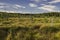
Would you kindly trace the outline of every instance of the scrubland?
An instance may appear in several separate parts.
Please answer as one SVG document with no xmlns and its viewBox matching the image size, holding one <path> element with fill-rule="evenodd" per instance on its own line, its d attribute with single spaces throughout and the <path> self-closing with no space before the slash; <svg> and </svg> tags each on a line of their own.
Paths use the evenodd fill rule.
<svg viewBox="0 0 60 40">
<path fill-rule="evenodd" d="M 47 13 L 37 14 L 26 14 L 16 13 L 12 13 L 0 12 L 0 40 L 60 40 L 60 13 L 56 12 Z"/>
</svg>

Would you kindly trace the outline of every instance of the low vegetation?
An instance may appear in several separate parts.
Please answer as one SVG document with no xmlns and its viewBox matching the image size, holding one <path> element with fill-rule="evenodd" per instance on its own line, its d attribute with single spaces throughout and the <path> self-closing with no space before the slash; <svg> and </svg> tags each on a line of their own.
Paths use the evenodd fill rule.
<svg viewBox="0 0 60 40">
<path fill-rule="evenodd" d="M 40 14 L 26 14 L 16 13 L 12 13 L 0 12 L 0 40 L 60 40 L 60 13 L 58 12 L 42 13 Z"/>
</svg>

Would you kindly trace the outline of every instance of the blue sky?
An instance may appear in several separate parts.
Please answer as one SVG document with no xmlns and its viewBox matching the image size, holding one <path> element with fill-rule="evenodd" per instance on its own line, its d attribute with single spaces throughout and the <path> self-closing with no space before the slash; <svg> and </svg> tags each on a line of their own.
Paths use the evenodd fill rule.
<svg viewBox="0 0 60 40">
<path fill-rule="evenodd" d="M 60 0 L 0 0 L 0 11 L 1 11 L 5 12 L 4 11 L 8 12 L 12 12 L 25 13 L 36 13 L 49 12 L 60 12 Z"/>
</svg>

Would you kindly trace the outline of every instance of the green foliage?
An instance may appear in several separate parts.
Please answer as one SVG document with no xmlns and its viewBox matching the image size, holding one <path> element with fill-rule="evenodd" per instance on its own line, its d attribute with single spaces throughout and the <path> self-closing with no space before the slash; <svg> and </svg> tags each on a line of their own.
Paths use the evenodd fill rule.
<svg viewBox="0 0 60 40">
<path fill-rule="evenodd" d="M 14 13 L 10 13 L 0 12 L 0 40 L 60 40 L 60 18 L 59 20 L 60 16 L 60 13 L 56 12 L 47 13 L 37 14 L 24 14 Z M 51 19 L 55 19 L 53 21 L 53 26 L 51 23 Z M 51 25 L 52 25 L 52 26 L 51 27 Z"/>
<path fill-rule="evenodd" d="M 6 38 L 6 40 L 60 40 L 60 36 L 58 35 L 60 35 L 60 31 L 59 27 L 48 27 L 40 28 L 36 28 L 36 26 L 32 27 L 34 28 L 30 27 L 32 28 L 28 27 L 18 27 L 14 28 L 16 27 L 7 28 L 8 31 L 5 31 L 6 30 L 6 28 L 2 31 L 4 31 L 6 32 L 4 34 L 7 32 L 8 34 L 3 38 Z M 1 37 L 0 39 L 2 39 Z M 8 36 L 7 37 L 7 35 L 8 35 Z"/>
</svg>

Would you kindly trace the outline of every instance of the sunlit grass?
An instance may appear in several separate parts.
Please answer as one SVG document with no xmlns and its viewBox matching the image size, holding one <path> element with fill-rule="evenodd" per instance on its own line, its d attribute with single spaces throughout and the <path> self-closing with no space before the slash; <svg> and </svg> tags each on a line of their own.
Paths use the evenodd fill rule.
<svg viewBox="0 0 60 40">
<path fill-rule="evenodd" d="M 4 34 L 4 32 L 7 33 L 7 36 L 5 37 L 5 40 L 60 40 L 60 17 L 56 17 L 56 16 L 49 16 L 49 15 L 48 16 L 44 16 L 44 13 L 43 16 L 40 15 L 40 16 L 39 15 L 35 15 L 33 16 L 32 14 L 31 15 L 24 15 L 24 14 L 22 15 L 21 14 L 18 16 L 18 14 L 10 14 L 9 16 L 8 15 L 2 14 L 2 16 L 0 17 L 0 28 L 2 29 L 0 31 L 1 32 L 0 35 L 1 36 L 1 33 L 3 33 Z M 4 17 L 3 15 L 5 15 Z M 3 32 L 1 32 L 2 30 Z M 2 39 L 1 37 L 0 39 Z M 38 17 L 35 17 L 38 16 Z M 15 15 L 13 16 L 13 15 Z M 27 16 L 25 17 L 25 16 Z M 32 16 L 31 15 L 32 15 Z M 44 17 L 43 16 L 44 16 Z M 4 35 L 3 35 L 4 36 Z"/>
</svg>

